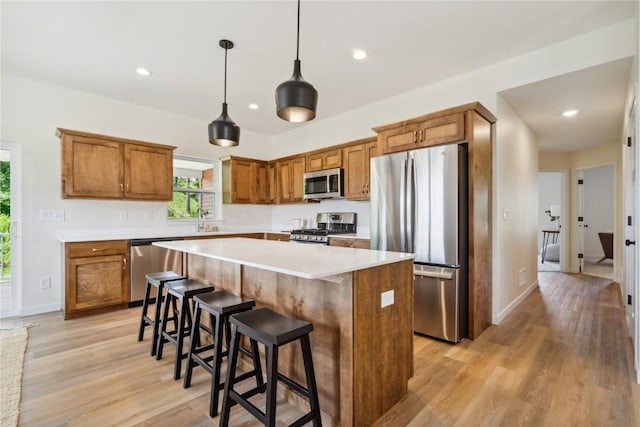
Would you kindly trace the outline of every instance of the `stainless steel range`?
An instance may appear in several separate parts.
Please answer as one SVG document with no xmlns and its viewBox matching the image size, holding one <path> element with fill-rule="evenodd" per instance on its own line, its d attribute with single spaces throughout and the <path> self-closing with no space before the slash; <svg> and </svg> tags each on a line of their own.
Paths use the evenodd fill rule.
<svg viewBox="0 0 640 427">
<path fill-rule="evenodd" d="M 357 232 L 356 217 L 356 213 L 336 213 L 329 212 L 325 213 L 318 213 L 316 220 L 318 228 L 310 229 L 295 229 L 291 231 L 290 240 L 295 242 L 310 243 L 327 244 L 329 236 L 333 234 L 353 234 Z"/>
</svg>

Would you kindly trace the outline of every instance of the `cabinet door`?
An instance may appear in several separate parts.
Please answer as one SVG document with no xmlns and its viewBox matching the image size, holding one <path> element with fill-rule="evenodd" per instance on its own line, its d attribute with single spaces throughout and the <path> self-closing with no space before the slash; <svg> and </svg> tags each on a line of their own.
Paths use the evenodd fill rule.
<svg viewBox="0 0 640 427">
<path fill-rule="evenodd" d="M 345 175 L 344 198 L 352 200 L 361 200 L 365 198 L 366 186 L 368 183 L 368 153 L 365 144 L 344 148 L 345 170 Z"/>
<path fill-rule="evenodd" d="M 122 198 L 124 193 L 124 186 L 123 149 L 120 143 L 77 136 L 64 136 L 63 141 L 62 188 L 63 198 Z"/>
<path fill-rule="evenodd" d="M 389 153 L 404 151 L 416 148 L 418 143 L 418 125 L 407 125 L 381 132 L 378 136 L 378 140 L 382 145 L 384 154 Z"/>
<path fill-rule="evenodd" d="M 268 168 L 267 164 L 263 162 L 256 162 L 254 165 L 254 173 L 256 184 L 256 189 L 255 198 L 254 202 L 264 204 L 269 203 L 269 189 Z"/>
<path fill-rule="evenodd" d="M 255 183 L 254 174 L 254 163 L 250 161 L 233 159 L 231 162 L 231 170 L 232 176 L 231 180 L 232 186 L 232 203 L 252 203 Z"/>
<path fill-rule="evenodd" d="M 362 239 L 340 238 L 329 238 L 329 246 L 336 246 L 353 248 L 366 249 L 370 249 L 370 239 Z"/>
<path fill-rule="evenodd" d="M 291 185 L 292 201 L 304 201 L 304 184 L 305 162 L 305 157 L 302 157 L 291 160 Z"/>
<path fill-rule="evenodd" d="M 126 254 L 114 255 L 68 258 L 67 263 L 67 271 L 65 301 L 65 317 L 70 312 L 126 303 L 129 299 L 129 277 L 128 258 Z"/>
<path fill-rule="evenodd" d="M 286 203 L 291 202 L 293 196 L 291 191 L 292 185 L 292 170 L 290 161 L 280 161 L 277 166 L 278 186 L 279 203 Z"/>
<path fill-rule="evenodd" d="M 130 199 L 167 201 L 171 200 L 173 191 L 173 154 L 172 150 L 147 146 L 130 144 L 124 144 L 125 175 L 125 198 Z"/>
<path fill-rule="evenodd" d="M 278 199 L 277 175 L 277 168 L 275 163 L 268 163 L 267 167 L 268 189 L 268 203 L 277 203 Z"/>
<path fill-rule="evenodd" d="M 323 157 L 323 169 L 327 169 L 338 168 L 342 167 L 342 149 L 334 149 L 336 150 L 325 151 Z"/>
<path fill-rule="evenodd" d="M 323 153 L 315 153 L 317 154 L 312 154 L 308 156 L 307 157 L 307 169 L 309 172 L 318 171 L 323 169 L 323 160 L 324 156 Z"/>
<path fill-rule="evenodd" d="M 429 120 L 419 124 L 418 137 L 418 145 L 422 147 L 459 142 L 465 141 L 465 126 L 463 113 L 457 113 Z"/>
</svg>

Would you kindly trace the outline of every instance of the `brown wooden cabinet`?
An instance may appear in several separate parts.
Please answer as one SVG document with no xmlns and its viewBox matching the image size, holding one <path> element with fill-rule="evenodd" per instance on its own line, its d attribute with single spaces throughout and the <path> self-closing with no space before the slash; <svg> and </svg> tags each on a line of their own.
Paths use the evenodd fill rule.
<svg viewBox="0 0 640 427">
<path fill-rule="evenodd" d="M 286 242 L 290 241 L 290 234 L 286 233 L 265 233 L 265 240 L 286 241 Z"/>
<path fill-rule="evenodd" d="M 331 246 L 336 246 L 353 248 L 366 249 L 370 249 L 370 240 L 368 239 L 349 238 L 341 237 L 330 237 L 328 244 Z"/>
<path fill-rule="evenodd" d="M 309 172 L 342 167 L 342 149 L 333 149 L 324 151 L 316 152 L 307 155 L 306 160 L 306 171 Z"/>
<path fill-rule="evenodd" d="M 304 201 L 304 195 L 303 188 L 304 184 L 305 162 L 305 157 L 297 157 L 292 159 L 277 161 L 277 173 L 278 203 L 287 203 L 300 202 Z"/>
<path fill-rule="evenodd" d="M 347 147 L 343 149 L 344 167 L 345 172 L 344 197 L 350 200 L 369 200 L 370 158 L 377 156 L 377 147 L 376 138 L 370 138 L 361 144 Z"/>
<path fill-rule="evenodd" d="M 411 121 L 389 129 L 375 128 L 380 130 L 378 136 L 378 140 L 381 144 L 381 148 L 385 154 L 403 151 L 437 145 L 461 142 L 465 142 L 465 115 L 462 113 L 454 113 L 444 116 L 426 119 L 423 121 Z"/>
<path fill-rule="evenodd" d="M 268 203 L 273 204 L 277 203 L 278 201 L 277 173 L 277 166 L 276 162 L 268 162 L 267 167 L 267 177 L 268 199 Z"/>
<path fill-rule="evenodd" d="M 173 151 L 175 147 L 64 129 L 59 128 L 55 134 L 62 139 L 62 198 L 126 199 L 168 201 L 172 199 L 173 185 Z"/>
<path fill-rule="evenodd" d="M 223 203 L 229 204 L 233 203 L 242 204 L 249 204 L 268 203 L 269 193 L 269 182 L 267 174 L 267 163 L 262 161 L 231 156 L 222 159 L 222 181 Z"/>
<path fill-rule="evenodd" d="M 67 319 L 108 310 L 126 307 L 129 300 L 130 284 L 129 261 L 129 247 L 127 239 L 126 240 L 108 241 L 69 243 L 65 243 L 65 281 L 64 318 Z"/>
</svg>

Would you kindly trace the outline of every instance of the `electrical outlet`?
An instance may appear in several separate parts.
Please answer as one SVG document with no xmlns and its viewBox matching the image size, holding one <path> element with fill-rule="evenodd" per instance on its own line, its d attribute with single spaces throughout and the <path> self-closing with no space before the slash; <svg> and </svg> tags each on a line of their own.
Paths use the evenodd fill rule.
<svg viewBox="0 0 640 427">
<path fill-rule="evenodd" d="M 506 222 L 507 221 L 510 219 L 510 210 L 508 208 L 504 208 L 503 211 L 503 218 Z"/>
<path fill-rule="evenodd" d="M 381 307 L 383 308 L 387 306 L 395 304 L 394 303 L 394 290 L 392 290 L 381 293 Z"/>
<path fill-rule="evenodd" d="M 120 210 L 119 213 L 119 219 L 122 220 L 127 220 L 128 218 L 128 212 L 125 210 Z"/>
<path fill-rule="evenodd" d="M 64 221 L 65 219 L 65 214 L 64 210 L 41 210 L 40 213 L 40 220 L 43 221 Z"/>
<path fill-rule="evenodd" d="M 40 277 L 40 289 L 50 289 L 51 287 L 51 278 L 47 276 L 43 276 L 45 277 Z"/>
<path fill-rule="evenodd" d="M 145 221 L 149 221 L 153 220 L 153 211 L 149 210 L 146 210 L 144 215 Z"/>
<path fill-rule="evenodd" d="M 518 273 L 518 282 L 520 287 L 524 286 L 526 283 L 526 268 L 522 268 Z"/>
</svg>

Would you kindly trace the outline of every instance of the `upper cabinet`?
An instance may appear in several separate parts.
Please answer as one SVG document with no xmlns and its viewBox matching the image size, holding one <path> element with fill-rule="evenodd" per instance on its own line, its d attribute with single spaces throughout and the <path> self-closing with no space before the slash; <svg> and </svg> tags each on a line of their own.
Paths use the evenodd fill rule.
<svg viewBox="0 0 640 427">
<path fill-rule="evenodd" d="M 278 203 L 285 203 L 300 202 L 304 201 L 304 178 L 306 158 L 303 156 L 279 161 L 278 160 L 276 170 Z"/>
<path fill-rule="evenodd" d="M 230 156 L 222 159 L 222 181 L 223 203 L 228 204 L 232 203 L 245 204 L 269 203 L 269 191 L 268 164 L 263 161 Z"/>
<path fill-rule="evenodd" d="M 173 151 L 175 147 L 64 129 L 58 129 L 56 135 L 62 139 L 62 198 L 126 199 L 139 200 L 169 201 L 172 197 L 173 187 L 172 183 L 173 171 Z"/>
<path fill-rule="evenodd" d="M 315 152 L 306 156 L 306 171 L 309 172 L 342 167 L 342 149 L 333 149 L 319 152 Z"/>
<path fill-rule="evenodd" d="M 378 132 L 378 140 L 381 144 L 382 150 L 384 154 L 437 145 L 464 142 L 465 138 L 465 114 L 461 112 L 433 118 L 426 118 L 422 121 L 418 120 L 413 120 L 394 125 L 390 128 L 386 127 L 373 128 Z"/>
<path fill-rule="evenodd" d="M 349 146 L 343 149 L 344 167 L 345 170 L 344 197 L 350 200 L 369 200 L 369 182 L 370 174 L 369 170 L 370 162 L 370 158 L 377 156 L 377 148 L 376 137 L 360 140 L 361 144 Z"/>
</svg>

